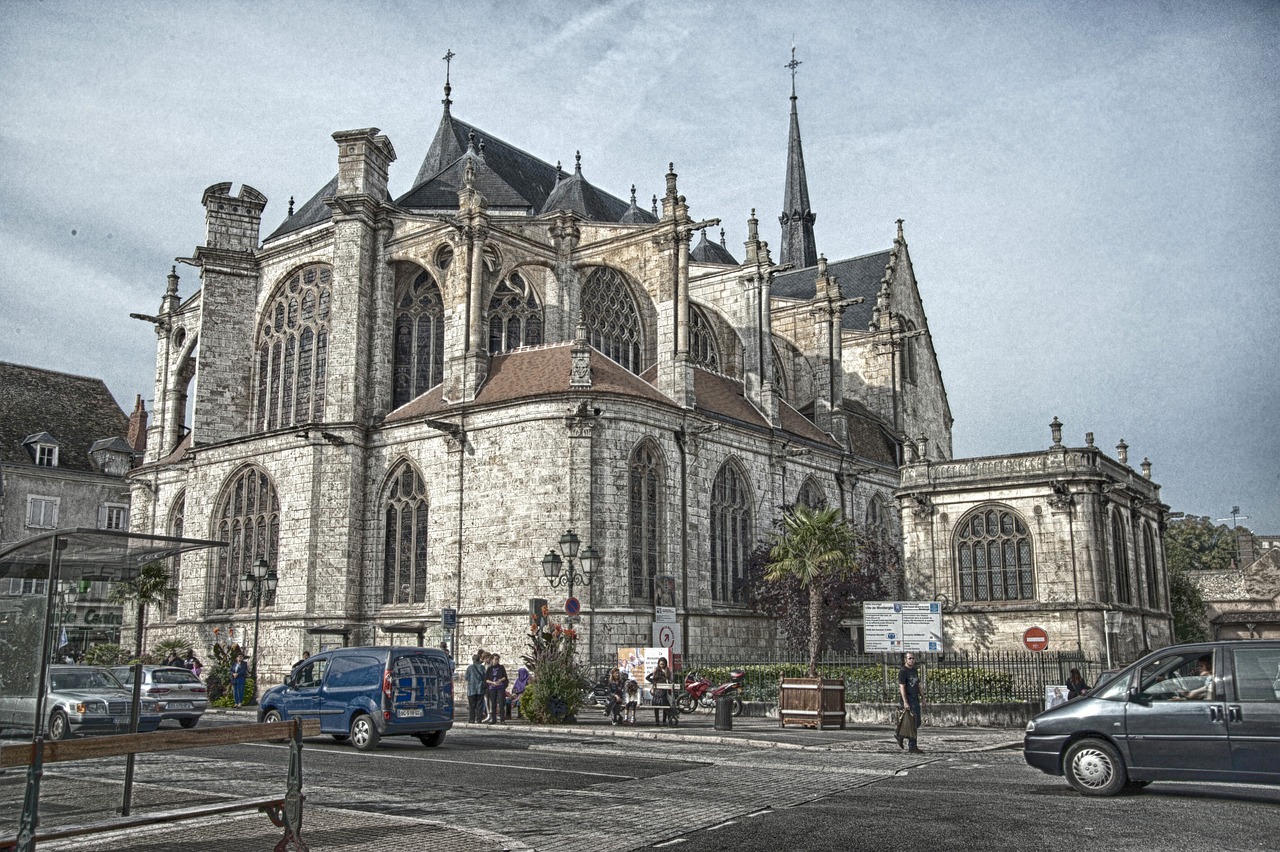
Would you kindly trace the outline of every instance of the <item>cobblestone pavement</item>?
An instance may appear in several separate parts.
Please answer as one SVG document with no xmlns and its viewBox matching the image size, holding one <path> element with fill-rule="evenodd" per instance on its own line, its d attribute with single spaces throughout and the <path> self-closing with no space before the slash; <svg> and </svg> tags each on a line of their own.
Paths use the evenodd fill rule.
<svg viewBox="0 0 1280 852">
<path fill-rule="evenodd" d="M 687 716 L 680 728 L 613 726 L 600 714 L 585 712 L 574 726 L 541 727 L 516 720 L 497 726 L 457 724 L 454 735 L 511 739 L 513 747 L 529 751 L 561 753 L 606 767 L 640 755 L 679 760 L 686 768 L 646 778 L 618 778 L 576 790 L 541 789 L 523 794 L 494 796 L 491 791 L 433 788 L 429 810 L 413 791 L 353 788 L 340 778 L 307 777 L 303 836 L 312 850 L 431 849 L 442 852 L 488 850 L 545 850 L 595 852 L 652 846 L 690 830 L 689 816 L 677 824 L 674 815 L 696 813 L 696 825 L 710 826 L 772 808 L 785 808 L 881 781 L 945 755 L 1019 746 L 1020 730 L 923 728 L 920 741 L 927 754 L 911 755 L 899 750 L 887 727 L 820 731 L 779 727 L 776 720 L 745 717 L 734 718 L 732 731 L 716 731 L 708 714 Z M 261 814 L 236 814 L 84 839 L 41 843 L 43 852 L 148 852 L 213 849 L 223 852 L 270 849 L 281 833 Z M 181 760 L 181 777 L 203 779 L 199 789 L 141 784 L 136 787 L 137 810 L 166 802 L 279 793 L 283 782 L 278 766 L 184 755 L 140 755 L 138 776 L 146 778 Z M 50 773 L 42 806 L 46 823 L 65 822 L 94 799 L 120 795 L 119 765 L 97 761 L 79 765 L 74 780 L 61 769 Z M 21 784 L 15 773 L 0 774 L 0 793 L 21 800 Z M 227 714 L 208 721 L 247 721 L 246 715 Z M 654 814 L 672 815 L 671 825 L 654 819 Z"/>
</svg>

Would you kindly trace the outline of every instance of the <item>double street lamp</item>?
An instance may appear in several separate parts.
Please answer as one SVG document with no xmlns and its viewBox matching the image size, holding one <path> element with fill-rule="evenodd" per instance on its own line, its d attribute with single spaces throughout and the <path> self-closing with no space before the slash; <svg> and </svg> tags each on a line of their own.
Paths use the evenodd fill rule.
<svg viewBox="0 0 1280 852">
<path fill-rule="evenodd" d="M 561 536 L 559 542 L 561 553 L 552 548 L 542 560 L 544 574 L 553 587 L 568 586 L 568 597 L 573 598 L 574 584 L 590 584 L 592 578 L 601 561 L 601 555 L 594 546 L 588 543 L 579 556 L 580 538 L 570 529 Z M 575 566 L 575 561 L 580 567 L 579 571 Z M 561 572 L 567 563 L 567 570 Z"/>
<path fill-rule="evenodd" d="M 277 588 L 278 578 L 274 568 L 270 568 L 265 558 L 260 557 L 252 565 L 250 569 L 245 572 L 240 581 L 240 588 L 243 593 L 252 596 L 255 606 L 254 636 L 253 649 L 251 660 L 251 674 L 256 684 L 257 676 L 256 671 L 261 605 L 264 592 L 273 594 Z"/>
</svg>

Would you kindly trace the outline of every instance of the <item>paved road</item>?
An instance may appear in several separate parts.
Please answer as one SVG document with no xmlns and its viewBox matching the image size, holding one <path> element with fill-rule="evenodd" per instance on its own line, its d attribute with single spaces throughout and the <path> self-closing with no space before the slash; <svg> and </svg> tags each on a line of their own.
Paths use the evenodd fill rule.
<svg viewBox="0 0 1280 852">
<path fill-rule="evenodd" d="M 552 850 L 606 852 L 655 847 L 750 850 L 901 849 L 903 821 L 913 825 L 911 849 L 1195 849 L 1273 849 L 1280 832 L 1280 790 L 1219 785 L 1154 785 L 1138 795 L 1100 801 L 1075 796 L 1064 783 L 1028 768 L 1014 749 L 1021 732 L 974 729 L 927 729 L 922 734 L 923 756 L 901 753 L 885 728 L 825 732 L 783 729 L 766 720 L 736 719 L 733 732 L 716 732 L 707 717 L 690 717 L 680 729 L 614 728 L 586 716 L 574 729 L 542 729 L 515 723 L 505 726 L 457 726 L 440 749 L 425 749 L 415 740 L 388 739 L 372 754 L 320 739 L 308 741 L 304 757 L 307 806 L 304 835 L 313 850 Z M 282 791 L 286 748 L 264 744 L 140 758 L 138 807 Z M 223 852 L 271 848 L 279 834 L 262 816 L 247 815 L 87 842 L 42 845 L 41 850 L 118 850 L 122 852 L 213 849 Z M 49 822 L 71 817 L 98 792 L 119 792 L 120 765 L 100 760 L 69 779 L 61 767 L 47 778 Z M 14 791 L 13 779 L 2 775 L 0 793 Z"/>
</svg>

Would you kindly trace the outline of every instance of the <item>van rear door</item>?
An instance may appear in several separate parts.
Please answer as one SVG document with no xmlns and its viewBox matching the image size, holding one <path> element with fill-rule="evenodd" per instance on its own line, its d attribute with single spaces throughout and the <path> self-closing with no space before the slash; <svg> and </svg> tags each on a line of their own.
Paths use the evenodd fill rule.
<svg viewBox="0 0 1280 852">
<path fill-rule="evenodd" d="M 443 654 L 434 654 L 426 651 L 395 652 L 389 666 L 388 675 L 391 720 L 399 722 L 415 720 L 434 721 L 451 721 L 453 712 L 452 675 L 447 659 Z"/>
</svg>

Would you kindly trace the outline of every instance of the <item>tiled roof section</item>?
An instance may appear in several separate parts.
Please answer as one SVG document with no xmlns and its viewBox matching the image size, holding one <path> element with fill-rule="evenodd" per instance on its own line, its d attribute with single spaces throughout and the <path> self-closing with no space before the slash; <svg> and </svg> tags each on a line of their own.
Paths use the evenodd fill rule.
<svg viewBox="0 0 1280 852">
<path fill-rule="evenodd" d="M 855 455 L 868 460 L 893 467 L 897 467 L 897 448 L 887 424 L 858 401 L 846 399 L 844 405 L 851 449 Z"/>
<path fill-rule="evenodd" d="M 882 280 L 891 256 L 891 249 L 854 258 L 827 263 L 828 274 L 835 277 L 843 300 L 863 296 L 863 302 L 846 308 L 843 314 L 841 326 L 844 330 L 867 331 Z M 804 300 L 812 299 L 816 294 L 817 266 L 781 273 L 773 279 L 771 294 L 775 296 Z"/>
<path fill-rule="evenodd" d="M 330 220 L 332 215 L 330 208 L 324 203 L 324 199 L 336 196 L 339 175 L 335 174 L 333 178 L 318 192 L 300 208 L 296 209 L 293 215 L 286 218 L 284 222 L 267 237 L 266 241 Z"/>
<path fill-rule="evenodd" d="M 691 259 L 704 263 L 730 265 L 738 265 L 736 259 L 730 254 L 726 248 L 719 244 L 708 240 L 704 228 L 698 243 L 690 252 Z"/>
<path fill-rule="evenodd" d="M 769 426 L 763 415 L 745 396 L 743 383 L 716 373 L 694 368 L 694 387 L 697 410 L 716 415 L 766 431 Z M 837 447 L 833 439 L 787 403 L 783 402 L 779 404 L 782 431 L 810 441 Z"/>
<path fill-rule="evenodd" d="M 9 363 L 0 362 L 0 456 L 8 463 L 34 463 L 34 459 L 23 443 L 28 436 L 46 431 L 58 440 L 58 467 L 71 470 L 98 471 L 89 456 L 90 446 L 104 438 L 124 438 L 128 429 L 128 419 L 102 380 Z"/>
<path fill-rule="evenodd" d="M 476 398 L 475 406 L 495 405 L 540 397 L 550 394 L 570 392 L 571 354 L 573 343 L 562 343 L 543 347 L 524 349 L 493 357 L 488 378 Z M 591 356 L 592 387 L 587 393 L 637 397 L 659 404 L 672 405 L 672 401 L 646 381 L 593 349 Z M 390 413 L 386 419 L 387 423 L 403 422 L 420 417 L 444 414 L 455 407 L 442 402 L 442 386 L 437 386 Z"/>
<path fill-rule="evenodd" d="M 467 160 L 476 155 L 465 155 L 452 163 L 426 183 L 399 199 L 400 206 L 413 209 L 443 210 L 456 210 L 459 203 L 458 192 L 463 183 Z M 474 188 L 482 194 L 489 208 L 515 209 L 527 212 L 536 212 L 528 198 L 489 166 L 487 151 L 485 157 L 476 163 Z"/>
</svg>

